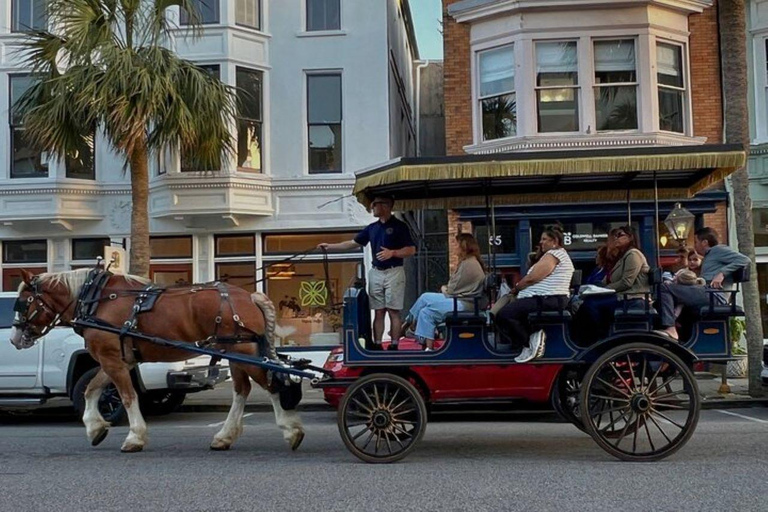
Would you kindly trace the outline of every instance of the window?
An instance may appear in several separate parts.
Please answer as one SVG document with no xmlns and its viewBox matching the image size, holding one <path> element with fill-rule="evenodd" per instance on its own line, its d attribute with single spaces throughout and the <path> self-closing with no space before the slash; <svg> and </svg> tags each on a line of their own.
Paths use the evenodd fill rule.
<svg viewBox="0 0 768 512">
<path fill-rule="evenodd" d="M 98 257 L 104 257 L 104 247 L 111 245 L 110 239 L 105 237 L 106 238 L 90 238 L 72 239 L 72 260 L 91 260 L 95 261 Z"/>
<path fill-rule="evenodd" d="M 214 169 L 204 168 L 195 162 L 182 152 L 180 155 L 180 172 L 208 172 L 218 170 L 220 169 L 220 165 L 216 165 Z M 211 65 L 197 65 L 195 66 L 201 70 L 220 81 L 220 66 L 216 64 Z M 163 169 L 161 165 L 159 169 Z"/>
<path fill-rule="evenodd" d="M 564 42 L 539 42 L 535 44 L 537 72 L 536 81 L 536 89 L 538 120 L 538 131 L 542 133 L 549 132 L 574 132 L 579 131 L 579 89 L 577 44 L 574 40 Z"/>
<path fill-rule="evenodd" d="M 347 240 L 353 237 L 354 233 L 319 233 L 315 234 L 273 234 L 264 236 L 264 262 L 267 267 L 265 273 L 265 291 L 277 307 L 277 322 L 284 334 L 277 344 L 284 347 L 336 345 L 341 343 L 341 333 L 342 319 L 340 305 L 345 290 L 354 282 L 358 265 L 362 263 L 361 251 L 340 254 L 334 252 L 327 266 L 327 277 L 322 254 L 308 254 L 299 261 L 285 262 L 286 253 L 295 253 L 316 245 L 320 241 L 333 242 Z"/>
<path fill-rule="evenodd" d="M 659 111 L 659 130 L 681 133 L 685 132 L 684 123 L 685 113 L 684 109 L 685 85 L 683 66 L 683 54 L 681 46 L 667 43 L 658 42 L 656 46 Z"/>
<path fill-rule="evenodd" d="M 190 2 L 195 8 L 199 23 L 204 24 L 215 24 L 220 22 L 220 9 L 219 0 L 190 0 Z M 190 24 L 190 17 L 188 12 L 183 7 L 180 11 L 180 25 L 186 25 Z"/>
<path fill-rule="evenodd" d="M 150 279 L 154 282 L 164 286 L 185 285 L 193 283 L 193 242 L 191 236 L 152 236 L 150 240 Z"/>
<path fill-rule="evenodd" d="M 255 235 L 215 235 L 215 274 L 217 280 L 239 286 L 251 292 L 255 291 L 256 268 Z"/>
<path fill-rule="evenodd" d="M 47 30 L 46 0 L 13 0 L 12 5 L 12 17 L 11 32 L 25 32 L 33 30 Z"/>
<path fill-rule="evenodd" d="M 95 180 L 95 130 L 94 134 L 81 141 L 80 147 L 73 155 L 69 155 L 65 158 L 66 172 L 66 177 L 71 178 Z"/>
<path fill-rule="evenodd" d="M 260 0 L 236 0 L 236 24 L 245 26 L 257 29 L 261 29 L 260 20 Z"/>
<path fill-rule="evenodd" d="M 340 0 L 306 0 L 306 19 L 307 23 L 306 28 L 307 31 L 319 31 L 340 30 Z"/>
<path fill-rule="evenodd" d="M 637 81 L 635 47 L 634 40 L 597 41 L 594 44 L 595 90 L 595 107 L 597 126 L 597 131 L 620 130 L 634 130 L 638 128 L 637 104 Z"/>
<path fill-rule="evenodd" d="M 311 74 L 307 76 L 308 92 L 308 121 L 309 143 L 309 173 L 315 173 L 342 172 L 342 87 L 340 74 Z"/>
<path fill-rule="evenodd" d="M 764 208 L 755 208 L 752 210 L 754 237 L 754 242 L 756 247 L 768 247 L 768 209 Z"/>
<path fill-rule="evenodd" d="M 517 114 L 515 88 L 515 68 L 514 47 L 510 46 L 486 51 L 479 53 L 479 108 L 482 114 L 482 128 L 483 140 L 492 140 L 516 135 Z"/>
<path fill-rule="evenodd" d="M 261 172 L 262 168 L 262 72 L 238 67 L 236 71 L 236 82 L 240 107 L 240 115 L 238 119 L 237 160 L 238 169 L 255 172 Z"/>
<path fill-rule="evenodd" d="M 26 139 L 22 119 L 16 107 L 17 103 L 22 96 L 34 83 L 35 79 L 29 75 L 12 75 L 10 79 L 10 102 L 9 117 L 12 154 L 10 178 L 35 178 L 48 176 L 48 165 L 43 153 L 39 151 Z"/>
<path fill-rule="evenodd" d="M 22 281 L 21 270 L 24 269 L 36 275 L 42 273 L 47 272 L 47 240 L 23 240 L 21 241 L 9 241 L 3 242 L 3 270 L 2 275 L 3 287 L 3 291 L 16 291 Z"/>
</svg>

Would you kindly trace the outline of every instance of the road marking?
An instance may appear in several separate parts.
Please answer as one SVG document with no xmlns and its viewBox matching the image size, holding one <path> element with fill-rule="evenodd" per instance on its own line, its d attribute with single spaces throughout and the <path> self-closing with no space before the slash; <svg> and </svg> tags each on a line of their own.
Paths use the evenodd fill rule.
<svg viewBox="0 0 768 512">
<path fill-rule="evenodd" d="M 207 427 L 217 427 L 222 426 L 225 422 L 226 424 L 226 420 L 224 421 L 218 422 L 216 423 L 208 424 Z M 243 415 L 243 418 L 246 418 L 255 414 L 256 413 L 247 413 Z"/>
<path fill-rule="evenodd" d="M 765 420 L 748 416 L 733 412 L 724 410 L 716 410 L 719 412 L 723 414 L 729 415 L 756 422 L 764 424 L 768 424 L 768 420 Z"/>
</svg>

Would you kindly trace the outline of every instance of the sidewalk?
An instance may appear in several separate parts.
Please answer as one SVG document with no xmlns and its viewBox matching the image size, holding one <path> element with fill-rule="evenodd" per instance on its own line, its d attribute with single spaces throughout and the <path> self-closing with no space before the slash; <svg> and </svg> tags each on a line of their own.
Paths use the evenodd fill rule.
<svg viewBox="0 0 768 512">
<path fill-rule="evenodd" d="M 760 406 L 768 406 L 768 399 L 753 399 L 747 393 L 748 388 L 747 379 L 727 379 L 732 392 L 724 396 L 718 393 L 721 381 L 719 376 L 705 372 L 698 372 L 696 376 L 702 399 L 702 408 L 706 409 L 717 408 L 734 408 Z M 232 384 L 230 380 L 212 390 L 189 394 L 180 410 L 187 412 L 193 412 L 228 411 L 232 401 Z M 310 388 L 309 382 L 305 380 L 303 384 L 303 398 L 299 406 L 300 410 L 324 411 L 333 411 L 332 407 L 324 402 L 322 390 Z M 272 405 L 267 393 L 254 384 L 253 389 L 246 403 L 246 410 L 252 412 L 272 411 Z"/>
</svg>

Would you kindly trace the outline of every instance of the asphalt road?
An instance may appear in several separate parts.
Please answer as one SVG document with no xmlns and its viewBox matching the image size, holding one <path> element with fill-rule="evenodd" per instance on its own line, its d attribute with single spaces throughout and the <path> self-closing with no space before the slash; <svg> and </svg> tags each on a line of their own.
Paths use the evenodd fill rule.
<svg viewBox="0 0 768 512">
<path fill-rule="evenodd" d="M 120 454 L 119 449 L 128 427 L 115 427 L 100 447 L 90 448 L 83 427 L 68 416 L 0 417 L 0 511 L 49 511 L 90 510 L 180 511 L 237 510 L 260 511 L 339 510 L 359 511 L 398 510 L 516 510 L 601 511 L 713 510 L 768 511 L 768 408 L 703 411 L 696 433 L 686 447 L 664 462 L 639 464 L 619 462 L 607 455 L 587 436 L 570 425 L 555 422 L 550 415 L 483 416 L 478 423 L 465 416 L 443 416 L 430 423 L 422 443 L 410 457 L 394 465 L 369 465 L 359 462 L 343 447 L 332 412 L 305 412 L 307 436 L 299 451 L 292 453 L 284 443 L 270 413 L 252 413 L 247 417 L 244 435 L 229 452 L 210 452 L 207 446 L 225 416 L 220 413 L 182 413 L 150 421 L 150 443 L 142 454 Z"/>
</svg>

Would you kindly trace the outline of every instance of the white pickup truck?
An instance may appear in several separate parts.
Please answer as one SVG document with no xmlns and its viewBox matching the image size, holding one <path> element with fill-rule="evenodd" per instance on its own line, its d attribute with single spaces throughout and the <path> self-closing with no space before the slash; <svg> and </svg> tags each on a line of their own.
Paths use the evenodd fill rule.
<svg viewBox="0 0 768 512">
<path fill-rule="evenodd" d="M 83 338 L 67 327 L 57 327 L 29 349 L 17 350 L 10 342 L 10 333 L 14 315 L 13 307 L 17 295 L 13 293 L 0 293 L 0 409 L 26 409 L 44 404 L 51 399 L 60 397 L 71 400 L 76 410 L 82 415 L 84 408 L 84 390 L 98 370 L 98 366 L 85 349 Z M 165 414 L 179 408 L 188 393 L 210 389 L 225 380 L 230 372 L 227 366 L 209 364 L 210 357 L 203 356 L 175 363 L 142 363 L 132 374 L 135 386 L 140 390 L 139 402 L 145 414 Z M 107 421 L 118 423 L 125 419 L 125 412 L 115 388 L 111 384 L 104 392 L 100 400 L 100 410 Z"/>
</svg>

